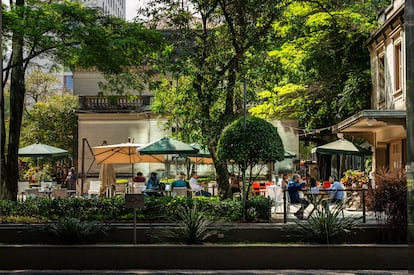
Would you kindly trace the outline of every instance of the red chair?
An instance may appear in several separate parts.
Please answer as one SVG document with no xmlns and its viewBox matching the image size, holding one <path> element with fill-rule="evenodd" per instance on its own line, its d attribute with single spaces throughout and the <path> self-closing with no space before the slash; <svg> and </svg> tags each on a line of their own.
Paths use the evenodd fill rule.
<svg viewBox="0 0 414 275">
<path fill-rule="evenodd" d="M 255 196 L 260 195 L 260 183 L 258 182 L 253 182 L 252 185 L 253 190 L 252 191 Z"/>
</svg>

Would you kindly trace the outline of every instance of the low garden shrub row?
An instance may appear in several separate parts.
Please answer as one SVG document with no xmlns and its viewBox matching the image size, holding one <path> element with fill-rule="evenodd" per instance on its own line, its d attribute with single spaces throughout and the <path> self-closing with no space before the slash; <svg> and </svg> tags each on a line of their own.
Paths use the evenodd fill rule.
<svg viewBox="0 0 414 275">
<path fill-rule="evenodd" d="M 133 219 L 133 210 L 125 207 L 125 201 L 123 196 L 117 196 L 113 198 L 94 198 L 90 199 L 80 198 L 66 198 L 60 199 L 34 198 L 23 201 L 0 201 L 0 223 L 26 223 L 45 222 L 70 217 L 82 220 L 110 222 L 131 222 Z M 150 197 L 145 197 L 145 205 L 143 209 L 137 209 L 137 220 L 140 222 L 166 222 L 177 216 L 182 206 L 185 207 L 191 207 L 196 202 L 200 210 L 206 213 L 211 219 L 227 221 L 241 221 L 243 217 L 242 204 L 241 200 L 220 200 L 216 197 L 210 198 L 201 197 L 197 198 L 170 197 L 166 196 L 162 197 Z M 270 201 L 263 197 L 254 197 L 247 201 L 246 207 L 247 209 L 246 220 L 250 222 L 258 222 L 269 221 L 270 215 Z"/>
</svg>

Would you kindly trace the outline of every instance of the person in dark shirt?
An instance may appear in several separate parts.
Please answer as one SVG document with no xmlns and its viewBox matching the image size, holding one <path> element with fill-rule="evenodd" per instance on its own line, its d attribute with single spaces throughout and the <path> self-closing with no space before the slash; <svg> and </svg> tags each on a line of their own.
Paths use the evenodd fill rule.
<svg viewBox="0 0 414 275">
<path fill-rule="evenodd" d="M 299 219 L 303 219 L 304 213 L 305 208 L 309 205 L 309 202 L 303 198 L 300 198 L 299 193 L 299 191 L 305 187 L 307 185 L 304 183 L 299 183 L 301 178 L 300 179 L 300 175 L 296 174 L 294 174 L 292 180 L 288 182 L 288 186 L 287 186 L 291 204 L 292 203 L 299 203 L 301 204 L 301 208 L 295 213 L 294 213 L 297 218 Z"/>
<path fill-rule="evenodd" d="M 133 178 L 133 182 L 146 182 L 146 178 L 144 177 L 142 172 L 137 172 L 137 173 L 136 177 Z"/>
<path fill-rule="evenodd" d="M 172 183 L 172 187 L 174 188 L 175 187 L 187 187 L 187 183 L 185 181 L 185 176 L 184 172 L 180 172 L 178 175 L 176 180 Z"/>
</svg>

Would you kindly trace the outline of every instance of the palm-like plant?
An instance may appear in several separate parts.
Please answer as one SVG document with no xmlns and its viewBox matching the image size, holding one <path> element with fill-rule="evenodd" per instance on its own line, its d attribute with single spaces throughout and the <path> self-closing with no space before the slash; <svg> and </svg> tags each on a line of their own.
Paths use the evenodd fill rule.
<svg viewBox="0 0 414 275">
<path fill-rule="evenodd" d="M 59 241 L 65 244 L 79 244 L 86 243 L 91 241 L 93 237 L 105 237 L 109 229 L 107 225 L 94 221 L 83 221 L 76 218 L 69 217 L 58 221 L 46 226 L 43 230 L 51 234 L 59 239 Z"/>
<path fill-rule="evenodd" d="M 332 242 L 333 238 L 342 234 L 351 234 L 361 218 L 356 216 L 342 217 L 343 205 L 338 203 L 331 212 L 327 207 L 317 208 L 312 215 L 303 221 L 298 221 L 294 224 L 287 227 L 286 229 L 290 231 L 293 235 L 298 237 L 304 241 L 316 243 L 323 243 L 328 244 Z"/>
<path fill-rule="evenodd" d="M 195 202 L 192 207 L 188 206 L 182 206 L 177 212 L 177 216 L 169 220 L 176 224 L 177 227 L 168 230 L 163 232 L 165 236 L 170 237 L 175 239 L 179 239 L 188 244 L 200 244 L 204 241 L 209 237 L 217 233 L 217 231 L 210 228 L 210 226 L 214 221 L 203 211 L 198 209 L 197 205 Z"/>
</svg>

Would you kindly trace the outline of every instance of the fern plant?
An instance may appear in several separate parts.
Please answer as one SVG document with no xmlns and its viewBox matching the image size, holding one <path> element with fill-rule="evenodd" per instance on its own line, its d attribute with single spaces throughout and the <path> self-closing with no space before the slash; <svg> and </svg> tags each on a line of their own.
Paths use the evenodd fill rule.
<svg viewBox="0 0 414 275">
<path fill-rule="evenodd" d="M 176 216 L 170 219 L 176 226 L 176 228 L 166 229 L 168 230 L 163 231 L 163 235 L 167 237 L 172 238 L 175 240 L 180 240 L 187 244 L 200 244 L 208 238 L 213 235 L 217 233 L 217 231 L 210 228 L 213 221 L 205 212 L 201 210 L 197 207 L 197 203 L 194 203 L 192 207 L 190 206 L 181 206 Z"/>
</svg>

